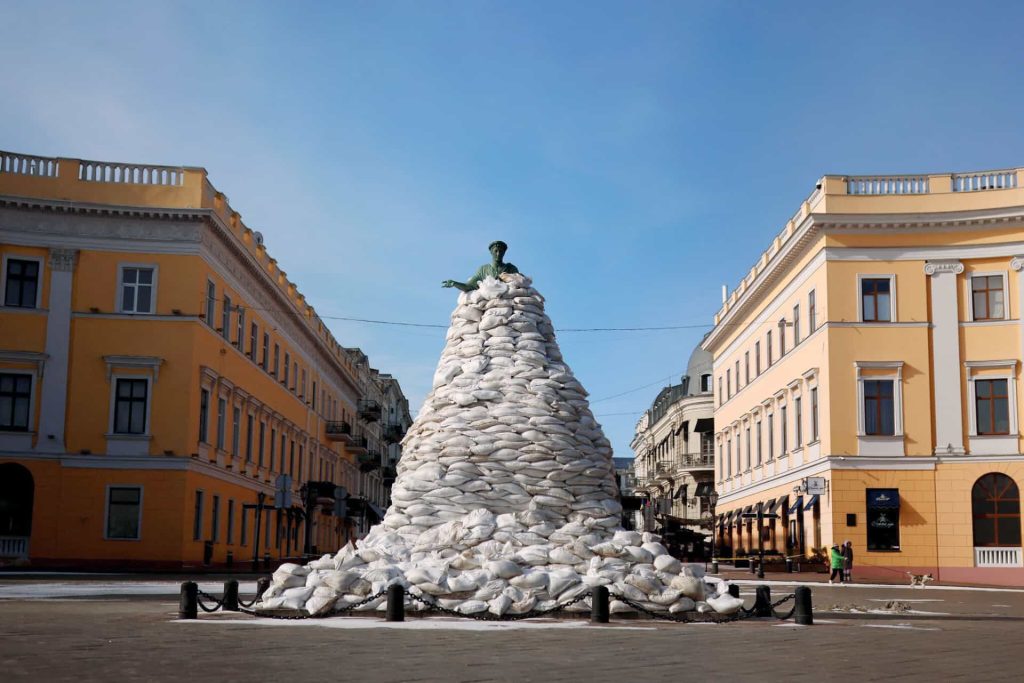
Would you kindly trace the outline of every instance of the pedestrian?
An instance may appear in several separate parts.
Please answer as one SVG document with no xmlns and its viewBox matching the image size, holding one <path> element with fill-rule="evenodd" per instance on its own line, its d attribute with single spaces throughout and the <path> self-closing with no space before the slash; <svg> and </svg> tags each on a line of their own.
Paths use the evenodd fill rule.
<svg viewBox="0 0 1024 683">
<path fill-rule="evenodd" d="M 852 582 L 852 570 L 854 558 L 854 552 L 852 546 L 852 541 L 847 540 L 842 548 L 842 552 L 844 559 L 844 580 L 848 583 Z"/>
<path fill-rule="evenodd" d="M 831 573 L 828 583 L 833 584 L 836 578 L 842 585 L 843 581 L 844 557 L 840 549 L 838 544 L 833 544 L 829 554 Z"/>
</svg>

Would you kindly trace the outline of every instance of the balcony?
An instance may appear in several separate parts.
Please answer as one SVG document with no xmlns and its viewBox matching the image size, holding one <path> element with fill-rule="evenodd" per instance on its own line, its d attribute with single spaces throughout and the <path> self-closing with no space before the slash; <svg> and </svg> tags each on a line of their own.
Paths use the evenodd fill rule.
<svg viewBox="0 0 1024 683">
<path fill-rule="evenodd" d="M 29 536 L 0 536 L 0 559 L 27 559 L 29 554 Z"/>
<path fill-rule="evenodd" d="M 360 456 L 364 454 L 368 451 L 368 441 L 365 436 L 357 435 L 353 435 L 350 440 L 346 445 L 346 450 L 349 452 Z"/>
<path fill-rule="evenodd" d="M 698 454 L 682 456 L 678 461 L 678 468 L 683 470 L 704 469 L 714 469 L 714 457 L 713 453 L 709 454 Z"/>
<path fill-rule="evenodd" d="M 327 440 L 344 443 L 351 446 L 352 441 L 355 436 L 351 426 L 347 421 L 329 421 L 325 423 L 325 433 Z"/>
<path fill-rule="evenodd" d="M 397 471 L 395 467 L 391 465 L 387 465 L 382 468 L 381 475 L 385 486 L 389 486 L 394 483 L 397 477 Z"/>
<path fill-rule="evenodd" d="M 364 472 L 369 472 L 373 471 L 381 466 L 381 460 L 380 453 L 375 450 L 367 450 L 366 452 L 358 456 L 358 462 L 360 471 Z"/>
<path fill-rule="evenodd" d="M 381 419 L 382 413 L 381 405 L 377 401 L 369 399 L 360 399 L 357 404 L 357 413 L 359 418 L 366 422 L 375 422 Z"/>
<path fill-rule="evenodd" d="M 1020 547 L 975 547 L 975 567 L 1020 567 L 1024 566 L 1024 556 Z"/>
<path fill-rule="evenodd" d="M 384 427 L 383 438 L 387 443 L 400 443 L 406 432 L 404 426 L 397 424 L 391 424 Z"/>
</svg>

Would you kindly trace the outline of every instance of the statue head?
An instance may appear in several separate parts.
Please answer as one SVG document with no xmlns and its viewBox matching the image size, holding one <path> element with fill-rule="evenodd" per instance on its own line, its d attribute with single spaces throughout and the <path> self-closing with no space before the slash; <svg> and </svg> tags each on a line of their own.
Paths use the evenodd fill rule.
<svg viewBox="0 0 1024 683">
<path fill-rule="evenodd" d="M 508 248 L 506 243 L 500 240 L 496 240 L 490 244 L 488 248 L 490 252 L 495 258 L 500 259 L 504 256 Z"/>
</svg>

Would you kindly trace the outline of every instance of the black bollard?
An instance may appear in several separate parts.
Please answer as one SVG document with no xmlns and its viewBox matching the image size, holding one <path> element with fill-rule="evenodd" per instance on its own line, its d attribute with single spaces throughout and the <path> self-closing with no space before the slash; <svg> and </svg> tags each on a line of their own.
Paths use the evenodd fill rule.
<svg viewBox="0 0 1024 683">
<path fill-rule="evenodd" d="M 739 598 L 740 596 L 739 590 L 739 586 L 735 584 L 730 584 L 728 587 L 728 594 L 735 598 Z"/>
<path fill-rule="evenodd" d="M 749 565 L 749 569 L 751 574 L 757 574 L 757 560 L 751 557 L 748 561 Z"/>
<path fill-rule="evenodd" d="M 756 589 L 755 603 L 753 609 L 756 617 L 772 617 L 771 596 L 770 587 L 766 585 L 759 585 Z"/>
<path fill-rule="evenodd" d="M 269 589 L 271 582 L 270 578 L 264 577 L 257 580 L 256 587 L 256 601 L 259 602 L 265 592 Z"/>
<path fill-rule="evenodd" d="M 609 592 L 607 586 L 596 586 L 591 593 L 591 623 L 609 623 L 610 608 L 609 605 Z"/>
<path fill-rule="evenodd" d="M 788 573 L 792 573 L 794 568 L 793 566 L 793 562 L 792 558 L 786 558 L 786 570 Z"/>
<path fill-rule="evenodd" d="M 233 551 L 228 551 L 226 554 L 226 568 L 232 568 L 234 559 L 233 556 Z"/>
<path fill-rule="evenodd" d="M 271 554 L 269 553 L 265 553 L 263 560 L 263 566 L 264 570 L 270 570 Z"/>
<path fill-rule="evenodd" d="M 717 560 L 711 562 L 711 574 L 713 574 L 717 575 L 719 572 L 719 564 Z"/>
<path fill-rule="evenodd" d="M 238 601 L 239 589 L 237 580 L 229 580 L 224 582 L 224 594 L 222 602 L 222 609 L 226 611 L 239 611 L 239 605 Z"/>
<path fill-rule="evenodd" d="M 391 584 L 387 590 L 386 621 L 391 622 L 401 622 L 405 620 L 405 607 L 404 603 L 405 597 L 405 589 L 399 584 Z"/>
<path fill-rule="evenodd" d="M 795 603 L 793 615 L 796 623 L 802 625 L 813 625 L 813 614 L 811 588 L 804 586 L 800 586 L 795 589 Z"/>
<path fill-rule="evenodd" d="M 179 619 L 196 619 L 198 611 L 198 585 L 194 582 L 188 581 L 182 583 L 180 590 Z"/>
</svg>

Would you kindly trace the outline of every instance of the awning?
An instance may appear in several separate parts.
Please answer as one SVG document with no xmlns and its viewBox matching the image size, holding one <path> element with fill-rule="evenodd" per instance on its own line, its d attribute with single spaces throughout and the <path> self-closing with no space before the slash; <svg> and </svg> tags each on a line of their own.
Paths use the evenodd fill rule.
<svg viewBox="0 0 1024 683">
<path fill-rule="evenodd" d="M 721 516 L 723 521 L 727 525 L 731 523 L 731 520 L 735 512 L 736 511 L 730 511 Z"/>
<path fill-rule="evenodd" d="M 699 482 L 695 490 L 694 497 L 701 498 L 710 496 L 713 491 L 713 482 Z"/>
<path fill-rule="evenodd" d="M 788 511 L 788 515 L 792 515 L 803 509 L 803 497 L 799 496 L 790 507 Z"/>
<path fill-rule="evenodd" d="M 767 500 L 762 506 L 763 511 L 764 510 L 765 514 L 770 514 L 774 508 L 775 503 L 775 499 Z"/>
<path fill-rule="evenodd" d="M 676 429 L 674 433 L 678 435 L 681 432 L 686 432 L 688 423 L 689 422 L 685 420 L 680 423 L 680 424 Z"/>
<path fill-rule="evenodd" d="M 383 520 L 385 515 L 385 511 L 381 508 L 370 501 L 366 501 L 366 504 L 368 513 L 367 517 L 370 518 L 376 516 L 378 522 Z"/>
<path fill-rule="evenodd" d="M 714 432 L 714 422 L 713 418 L 699 418 L 695 423 L 693 429 L 694 432 Z"/>
<path fill-rule="evenodd" d="M 899 489 L 873 489 L 868 491 L 867 498 L 867 507 L 875 509 L 898 509 L 900 506 Z"/>
<path fill-rule="evenodd" d="M 687 488 L 688 484 L 683 484 L 678 487 L 674 495 L 674 498 L 679 499 L 686 499 Z"/>
<path fill-rule="evenodd" d="M 818 505 L 820 496 L 816 494 L 809 499 L 807 503 L 804 507 L 804 510 L 807 511 L 811 510 Z"/>
<path fill-rule="evenodd" d="M 782 496 L 775 500 L 772 504 L 768 511 L 770 513 L 774 513 L 781 508 L 780 513 L 787 512 L 788 496 Z"/>
</svg>

